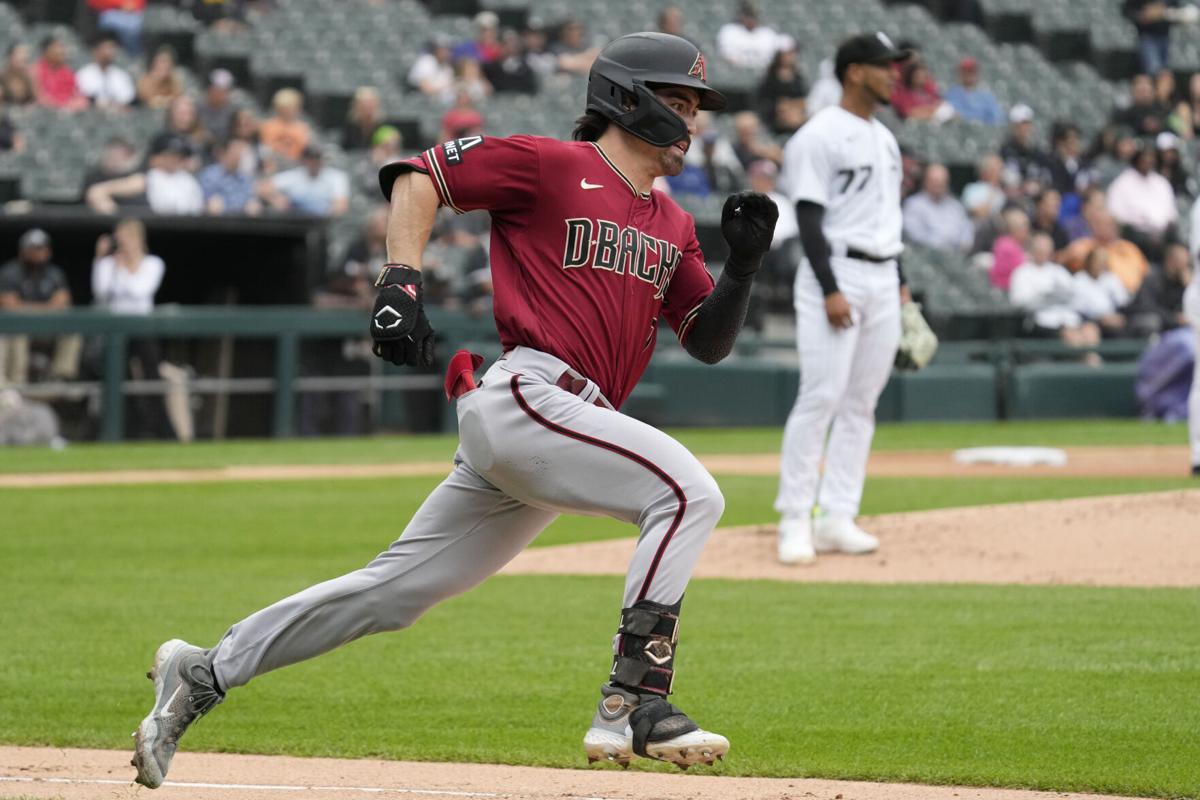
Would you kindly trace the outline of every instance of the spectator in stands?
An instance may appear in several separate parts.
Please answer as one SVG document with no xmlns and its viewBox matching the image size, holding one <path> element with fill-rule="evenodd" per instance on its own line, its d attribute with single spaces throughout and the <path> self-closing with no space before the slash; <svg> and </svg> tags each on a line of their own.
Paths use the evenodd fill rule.
<svg viewBox="0 0 1200 800">
<path fill-rule="evenodd" d="M 734 129 L 735 139 L 733 143 L 733 149 L 743 168 L 747 167 L 753 161 L 765 158 L 778 164 L 782 164 L 782 147 L 762 134 L 760 118 L 752 111 L 741 111 L 734 115 Z"/>
<path fill-rule="evenodd" d="M 1141 285 L 1133 302 L 1126 312 L 1132 332 L 1141 337 L 1188 325 L 1188 320 L 1183 310 L 1183 296 L 1192 279 L 1193 272 L 1188 247 L 1175 241 L 1166 247 L 1163 269 L 1151 271 Z"/>
<path fill-rule="evenodd" d="M 94 41 L 92 48 L 92 61 L 80 69 L 76 75 L 76 81 L 79 92 L 95 107 L 106 108 L 122 108 L 131 104 L 137 96 L 135 86 L 129 73 L 115 63 L 117 51 L 117 40 L 110 34 L 103 34 Z"/>
<path fill-rule="evenodd" d="M 1048 236 L 1053 244 L 1053 252 L 1057 253 L 1069 245 L 1070 239 L 1066 230 L 1059 221 L 1059 216 L 1062 204 L 1062 198 L 1059 192 L 1053 188 L 1047 188 L 1034 199 L 1033 215 L 1031 221 L 1032 230 L 1036 233 Z"/>
<path fill-rule="evenodd" d="M 1086 256 L 1083 269 L 1074 275 L 1071 307 L 1085 319 L 1098 324 L 1104 336 L 1118 336 L 1125 332 L 1127 321 L 1121 310 L 1130 303 L 1130 295 L 1120 279 L 1110 271 L 1108 250 L 1104 247 L 1096 247 Z"/>
<path fill-rule="evenodd" d="M 244 174 L 254 177 L 264 173 L 263 146 L 259 134 L 260 123 L 253 110 L 249 108 L 240 108 L 235 112 L 231 126 L 230 138 L 238 139 L 247 143 L 248 147 L 244 149 L 240 170 Z"/>
<path fill-rule="evenodd" d="M 91 278 L 94 305 L 122 314 L 147 315 L 153 310 L 155 298 L 165 273 L 165 265 L 160 257 L 148 253 L 145 228 L 139 219 L 127 218 L 117 223 L 112 236 L 104 235 L 97 240 Z M 164 360 L 156 339 L 137 337 L 129 341 L 129 375 L 135 379 L 164 379 L 168 384 L 163 398 L 166 414 L 146 396 L 133 396 L 133 433 L 156 438 L 167 434 L 167 421 L 180 441 L 191 441 L 194 435 L 190 401 L 186 387 L 186 370 Z"/>
<path fill-rule="evenodd" d="M 272 101 L 273 115 L 262 122 L 259 131 L 262 144 L 275 154 L 289 161 L 296 161 L 300 159 L 312 138 L 311 130 L 307 122 L 301 119 L 303 107 L 303 97 L 298 90 L 291 88 L 277 90 Z"/>
<path fill-rule="evenodd" d="M 199 173 L 199 182 L 204 194 L 205 213 L 211 215 L 258 215 L 262 209 L 261 201 L 256 197 L 254 178 L 241 170 L 245 151 L 250 145 L 241 139 L 229 139 L 217 145 L 215 152 L 216 160 Z"/>
<path fill-rule="evenodd" d="M 485 10 L 477 13 L 474 19 L 475 31 L 475 38 L 460 43 L 451 50 L 451 57 L 453 61 L 457 62 L 463 59 L 469 59 L 481 64 L 488 63 L 496 59 L 500 55 L 499 32 L 499 18 L 494 12 Z"/>
<path fill-rule="evenodd" d="M 1157 152 L 1158 162 L 1157 171 L 1168 181 L 1177 199 L 1189 199 L 1196 195 L 1196 179 L 1185 169 L 1180 157 L 1180 140 L 1175 134 L 1169 131 L 1164 131 L 1155 138 L 1155 148 Z"/>
<path fill-rule="evenodd" d="M 84 195 L 93 185 L 126 177 L 137 172 L 138 164 L 135 151 L 132 144 L 122 136 L 113 136 L 106 141 L 102 148 L 99 161 L 85 175 L 83 185 Z M 145 196 L 133 198 L 122 198 L 122 205 L 146 205 Z"/>
<path fill-rule="evenodd" d="M 181 94 L 167 106 L 164 116 L 164 128 L 161 134 L 178 138 L 187 146 L 187 159 L 186 168 L 190 171 L 196 171 L 201 164 L 201 157 L 206 152 L 211 140 L 209 132 L 204 128 L 199 119 L 196 103 L 189 94 Z"/>
<path fill-rule="evenodd" d="M 1033 334 L 1043 337 L 1055 337 L 1072 346 L 1091 346 L 1098 343 L 1100 336 L 1099 328 L 1093 323 L 1087 322 L 1071 306 L 1074 296 L 1074 285 L 1071 274 L 1061 265 L 1053 261 L 1054 246 L 1049 236 L 1040 232 L 1031 238 L 1028 259 L 1012 273 L 1009 294 L 1010 301 L 1016 306 L 1029 313 Z"/>
<path fill-rule="evenodd" d="M 998 154 L 990 153 L 982 158 L 977 165 L 977 180 L 967 185 L 962 192 L 962 204 L 977 227 L 989 220 L 998 217 L 1006 204 L 1007 196 L 1002 185 L 1003 163 Z"/>
<path fill-rule="evenodd" d="M 1078 214 L 1066 218 L 1061 221 L 1068 238 L 1068 242 L 1093 237 L 1093 226 L 1098 214 L 1107 213 L 1107 200 L 1105 192 L 1098 186 L 1093 186 L 1084 191 Z"/>
<path fill-rule="evenodd" d="M 375 294 L 374 280 L 387 259 L 386 246 L 387 206 L 373 209 L 367 219 L 361 236 L 351 244 L 340 261 L 340 268 L 326 276 L 325 282 L 314 291 L 313 304 L 317 309 L 349 309 L 368 312 L 373 306 Z M 298 428 L 301 436 L 315 436 L 327 431 L 340 435 L 357 435 L 363 432 L 364 397 L 362 391 L 337 391 L 333 392 L 305 392 L 300 395 Z M 370 341 L 361 337 L 354 339 L 314 339 L 304 341 L 301 346 L 301 366 L 305 374 L 344 376 L 363 376 L 369 374 L 371 361 Z"/>
<path fill-rule="evenodd" d="M 1071 123 L 1057 122 L 1052 129 L 1052 153 L 1049 161 L 1050 183 L 1063 197 L 1076 194 L 1086 188 L 1094 179 L 1082 155 L 1082 142 L 1078 127 Z"/>
<path fill-rule="evenodd" d="M 177 64 L 175 50 L 168 45 L 161 45 L 155 51 L 145 72 L 137 81 L 137 97 L 142 106 L 154 109 L 166 108 L 175 98 L 183 94 L 184 88 L 182 73 Z"/>
<path fill-rule="evenodd" d="M 500 40 L 500 52 L 496 59 L 483 65 L 483 75 L 497 93 L 513 93 L 536 94 L 539 86 L 537 76 L 525 52 L 521 37 L 515 30 L 504 30 Z"/>
<path fill-rule="evenodd" d="M 1030 222 L 1026 213 L 1018 207 L 1010 207 L 1003 212 L 1004 233 L 995 240 L 992 250 L 992 263 L 989 273 L 990 282 L 998 288 L 1009 291 L 1013 272 L 1026 261 L 1026 251 L 1030 238 Z"/>
<path fill-rule="evenodd" d="M 923 121 L 943 122 L 955 116 L 954 108 L 941 97 L 935 81 L 921 58 L 913 57 L 902 65 L 900 79 L 895 85 L 890 103 L 901 118 Z"/>
<path fill-rule="evenodd" d="M 79 93 L 74 72 L 66 61 L 66 46 L 62 40 L 54 36 L 48 36 L 41 42 L 42 56 L 35 65 L 34 71 L 37 100 L 42 105 L 72 111 L 80 110 L 87 106 L 88 101 Z"/>
<path fill-rule="evenodd" d="M 1117 224 L 1111 213 L 1105 208 L 1093 214 L 1091 223 L 1093 231 L 1092 237 L 1073 241 L 1066 250 L 1062 262 L 1073 271 L 1080 271 L 1084 266 L 1088 255 L 1100 246 L 1106 251 L 1109 270 L 1120 279 L 1127 292 L 1132 295 L 1137 292 L 1150 269 L 1146 256 L 1136 245 L 1128 240 L 1120 238 Z"/>
<path fill-rule="evenodd" d="M 558 71 L 558 60 L 556 55 L 550 50 L 548 37 L 544 26 L 538 18 L 530 18 L 521 34 L 522 42 L 526 58 L 535 73 L 542 78 L 555 75 Z"/>
<path fill-rule="evenodd" d="M 143 18 L 147 0 L 87 0 L 88 6 L 99 13 L 97 28 L 116 37 L 127 54 L 132 57 L 139 57 L 142 52 L 142 40 Z"/>
<path fill-rule="evenodd" d="M 690 42 L 700 50 L 700 44 L 685 33 L 684 12 L 680 6 L 672 4 L 663 7 L 657 16 L 656 25 L 658 31 L 683 38 Z"/>
<path fill-rule="evenodd" d="M 788 37 L 786 44 L 777 50 L 758 88 L 759 113 L 770 131 L 777 135 L 791 135 L 806 121 L 806 96 L 810 90 L 798 61 L 798 45 Z"/>
<path fill-rule="evenodd" d="M 806 109 L 808 116 L 812 116 L 825 107 L 836 105 L 840 102 L 842 94 L 842 87 L 835 74 L 835 65 L 832 59 L 826 58 L 819 61 L 818 76 L 807 98 Z"/>
<path fill-rule="evenodd" d="M 342 128 L 341 145 L 344 150 L 351 151 L 367 149 L 376 130 L 383 124 L 380 95 L 374 86 L 361 86 L 356 89 L 347 115 L 347 119 Z"/>
<path fill-rule="evenodd" d="M 1177 99 L 1175 72 L 1168 68 L 1164 68 L 1154 74 L 1154 82 L 1155 96 L 1158 103 L 1169 112 L 1173 107 Z"/>
<path fill-rule="evenodd" d="M 482 134 L 484 129 L 484 119 L 481 113 L 476 109 L 468 96 L 460 91 L 455 106 L 444 114 L 441 123 L 441 130 L 438 141 L 444 141 Z"/>
<path fill-rule="evenodd" d="M 484 75 L 479 62 L 469 58 L 460 58 L 456 64 L 455 95 L 459 96 L 465 94 L 472 103 L 482 103 L 493 93 L 493 88 Z"/>
<path fill-rule="evenodd" d="M 739 0 L 735 19 L 725 24 L 719 29 L 717 37 L 717 46 L 720 56 L 735 66 L 750 69 L 761 70 L 767 67 L 782 43 L 779 35 L 772 27 L 761 24 L 758 6 L 753 0 Z"/>
<path fill-rule="evenodd" d="M 1131 129 L 1136 134 L 1142 136 L 1153 136 L 1164 129 L 1169 109 L 1160 104 L 1155 94 L 1154 82 L 1149 74 L 1139 74 L 1134 76 L 1131 83 L 1130 105 L 1114 113 L 1112 121 Z"/>
<path fill-rule="evenodd" d="M 19 152 L 24 151 L 25 141 L 23 136 L 17 129 L 6 109 L 2 94 L 0 97 L 0 152 L 14 151 Z"/>
<path fill-rule="evenodd" d="M 360 191 L 368 196 L 374 196 L 379 188 L 378 177 L 379 169 L 387 164 L 401 159 L 404 147 L 403 137 L 399 129 L 391 125 L 381 125 L 375 132 L 370 142 L 370 146 L 363 159 L 355 166 L 354 177 Z"/>
<path fill-rule="evenodd" d="M 1179 101 L 1168 118 L 1168 127 L 1185 140 L 1191 141 L 1196 137 L 1197 129 L 1200 129 L 1200 70 L 1190 75 L 1186 96 Z"/>
<path fill-rule="evenodd" d="M 945 166 L 939 163 L 932 163 L 926 169 L 921 191 L 907 198 L 903 204 L 903 223 L 905 238 L 911 243 L 940 250 L 966 252 L 974 241 L 974 228 L 963 206 L 949 191 L 949 173 Z"/>
<path fill-rule="evenodd" d="M 237 109 L 230 96 L 235 82 L 232 73 L 225 69 L 219 68 L 209 72 L 207 87 L 203 98 L 196 108 L 196 113 L 200 125 L 214 141 L 222 141 L 231 135 L 234 119 Z"/>
<path fill-rule="evenodd" d="M 451 55 L 451 41 L 442 34 L 435 34 L 428 44 L 426 51 L 417 58 L 410 69 L 407 78 L 408 84 L 425 95 L 449 103 L 454 95 L 455 73 Z"/>
<path fill-rule="evenodd" d="M 219 33 L 235 33 L 246 29 L 246 12 L 247 0 L 195 0 L 190 4 L 193 16 L 196 20 L 208 26 L 213 31 Z"/>
<path fill-rule="evenodd" d="M 202 213 L 204 206 L 203 192 L 196 178 L 185 168 L 191 153 L 189 144 L 179 136 L 164 132 L 157 135 L 151 145 L 148 170 L 127 177 L 92 185 L 84 196 L 89 207 L 101 214 L 114 214 L 117 209 L 116 198 L 145 195 L 151 210 L 158 214 L 171 215 L 192 215 Z"/>
<path fill-rule="evenodd" d="M 1157 172 L 1157 154 L 1153 147 L 1142 144 L 1130 164 L 1108 188 L 1108 209 L 1122 228 L 1123 235 L 1132 241 L 1153 261 L 1160 261 L 1164 244 L 1173 234 L 1178 217 L 1178 210 L 1173 189 L 1167 179 Z"/>
<path fill-rule="evenodd" d="M 702 195 L 712 192 L 727 194 L 745 187 L 745 172 L 732 144 L 714 125 L 712 114 L 707 111 L 699 111 L 696 116 L 693 143 L 684 157 L 684 171 L 679 182 L 667 181 L 673 192 L 678 185 L 682 193 Z"/>
<path fill-rule="evenodd" d="M 282 172 L 260 183 L 260 191 L 272 208 L 317 216 L 339 217 L 345 214 L 349 206 L 349 180 L 347 174 L 342 170 L 326 165 L 321 150 L 314 146 L 309 146 L 303 151 L 301 165 Z"/>
<path fill-rule="evenodd" d="M 966 55 L 958 64 L 959 83 L 951 87 L 946 94 L 946 99 L 961 118 L 989 125 L 1000 126 L 1004 121 L 1004 115 L 999 103 L 992 91 L 979 83 L 977 59 Z"/>
<path fill-rule="evenodd" d="M 0 93 L 8 104 L 15 106 L 25 106 L 35 102 L 36 96 L 34 79 L 30 67 L 29 46 L 20 42 L 13 42 L 6 51 L 5 66 L 0 76 Z"/>
<path fill-rule="evenodd" d="M 576 19 L 567 19 L 560 28 L 557 39 L 550 49 L 558 59 L 557 64 L 559 72 L 577 75 L 587 75 L 601 48 L 587 44 L 584 25 Z"/>
<path fill-rule="evenodd" d="M 19 239 L 17 257 L 0 267 L 0 311 L 56 311 L 71 308 L 72 299 L 65 271 L 52 262 L 51 240 L 44 230 L 35 228 L 26 231 Z M 62 336 L 48 342 L 23 336 L 0 337 L 0 382 L 22 384 L 45 377 L 61 380 L 73 379 L 77 374 L 81 344 L 79 336 Z M 38 358 L 47 345 L 52 346 L 50 359 Z"/>
<path fill-rule="evenodd" d="M 1045 179 L 1048 173 L 1047 157 L 1036 145 L 1033 140 L 1034 126 L 1034 111 L 1026 104 L 1017 104 L 1009 111 L 1010 131 L 1009 136 L 1001 148 L 1000 154 L 1005 163 L 1006 183 L 1023 187 L 1028 187 Z"/>
<path fill-rule="evenodd" d="M 1195 23 L 1197 15 L 1195 7 L 1185 6 L 1178 0 L 1124 0 L 1122 11 L 1136 26 L 1138 34 L 1138 51 L 1141 68 L 1148 73 L 1154 73 L 1169 66 L 1169 28 L 1174 22 Z"/>
</svg>

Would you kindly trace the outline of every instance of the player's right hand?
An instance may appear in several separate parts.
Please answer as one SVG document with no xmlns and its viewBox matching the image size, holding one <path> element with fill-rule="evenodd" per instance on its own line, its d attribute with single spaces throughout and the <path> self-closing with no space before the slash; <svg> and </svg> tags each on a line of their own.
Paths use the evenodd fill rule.
<svg viewBox="0 0 1200 800">
<path fill-rule="evenodd" d="M 834 329 L 847 329 L 854 325 L 851 308 L 847 300 L 841 292 L 835 292 L 825 297 L 825 308 L 828 321 Z"/>
<path fill-rule="evenodd" d="M 421 366 L 432 366 L 434 333 L 423 309 L 423 296 L 420 271 L 402 265 L 385 267 L 377 283 L 380 287 L 373 309 L 370 329 L 374 354 L 396 365 Z"/>
</svg>

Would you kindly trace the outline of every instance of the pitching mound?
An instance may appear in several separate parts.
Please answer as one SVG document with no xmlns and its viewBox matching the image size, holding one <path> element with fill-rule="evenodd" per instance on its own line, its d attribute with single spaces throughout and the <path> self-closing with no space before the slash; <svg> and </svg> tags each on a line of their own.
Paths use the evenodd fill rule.
<svg viewBox="0 0 1200 800">
<path fill-rule="evenodd" d="M 694 573 L 696 577 L 749 578 L 800 581 L 890 583 L 913 582 L 1013 584 L 1069 584 L 1122 586 L 1200 586 L 1200 490 L 962 508 L 886 515 L 863 519 L 860 525 L 881 538 L 881 551 L 868 556 L 822 555 L 813 566 L 786 567 L 776 562 L 774 526 L 755 526 L 720 530 L 713 534 Z M 625 574 L 635 543 L 631 538 L 528 550 L 519 555 L 504 571 L 521 574 Z"/>
<path fill-rule="evenodd" d="M 1065 800 L 1123 800 L 1112 796 L 801 779 L 737 778 L 695 774 L 663 774 L 605 768 L 565 770 L 471 764 L 449 764 L 185 753 L 176 757 L 169 782 L 153 793 L 133 783 L 128 752 L 26 748 L 0 748 L 0 795 L 75 800 L 98 798 L 160 800 L 278 800 L 298 796 L 315 800 L 380 797 L 444 800 L 451 798 L 503 798 L 513 800 L 624 800 L 628 798 L 654 798 L 658 800 L 793 800 L 800 798 L 855 800 Z"/>
</svg>

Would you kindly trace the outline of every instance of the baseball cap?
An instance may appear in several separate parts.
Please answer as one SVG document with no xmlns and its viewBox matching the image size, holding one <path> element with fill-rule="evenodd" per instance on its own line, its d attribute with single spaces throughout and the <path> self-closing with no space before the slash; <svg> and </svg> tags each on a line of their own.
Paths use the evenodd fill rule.
<svg viewBox="0 0 1200 800">
<path fill-rule="evenodd" d="M 1155 140 L 1156 149 L 1161 151 L 1164 150 L 1175 150 L 1179 149 L 1179 139 L 1177 135 L 1168 131 L 1163 131 L 1158 134 Z"/>
<path fill-rule="evenodd" d="M 978 67 L 978 62 L 973 56 L 964 56 L 959 62 L 958 66 L 961 71 L 976 71 Z"/>
<path fill-rule="evenodd" d="M 50 247 L 50 237 L 45 231 L 39 228 L 34 228 L 25 232 L 19 239 L 19 250 L 46 247 Z"/>
<path fill-rule="evenodd" d="M 839 80 L 843 79 L 848 66 L 856 63 L 875 64 L 886 64 L 901 61 L 909 57 L 911 51 L 898 48 L 884 32 L 876 32 L 872 34 L 862 34 L 846 40 L 839 46 L 835 58 L 835 73 Z"/>
<path fill-rule="evenodd" d="M 234 83 L 234 77 L 230 71 L 222 68 L 218 68 L 211 71 L 209 78 L 209 85 L 221 89 L 227 90 L 233 87 Z"/>
<path fill-rule="evenodd" d="M 479 111 L 469 108 L 459 108 L 448 111 L 443 117 L 442 122 L 443 126 L 455 139 L 474 129 L 481 127 L 484 123 L 484 118 Z"/>
<path fill-rule="evenodd" d="M 321 149 L 314 145 L 310 144 L 305 146 L 301 153 L 301 159 L 319 159 L 323 158 L 323 153 Z"/>
<path fill-rule="evenodd" d="M 1014 124 L 1029 122 L 1034 119 L 1034 112 L 1027 104 L 1019 103 L 1010 109 L 1009 118 L 1010 122 Z"/>
<path fill-rule="evenodd" d="M 152 139 L 149 152 L 152 156 L 164 153 L 170 153 L 182 156 L 189 156 L 192 151 L 190 144 L 184 137 L 168 132 L 162 132 Z"/>
</svg>

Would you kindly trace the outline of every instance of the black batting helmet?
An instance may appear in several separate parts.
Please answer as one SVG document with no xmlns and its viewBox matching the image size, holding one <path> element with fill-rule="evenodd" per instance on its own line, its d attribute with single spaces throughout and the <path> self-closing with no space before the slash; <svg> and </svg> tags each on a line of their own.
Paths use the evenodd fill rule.
<svg viewBox="0 0 1200 800">
<path fill-rule="evenodd" d="M 697 47 L 681 37 L 658 32 L 642 32 L 619 37 L 604 47 L 593 64 L 589 76 L 586 108 L 600 114 L 625 130 L 655 146 L 666 147 L 687 137 L 687 124 L 654 94 L 653 88 L 661 86 L 680 86 L 696 90 L 700 97 L 700 109 L 721 110 L 727 105 L 724 95 L 706 85 L 706 66 L 704 57 Z"/>
</svg>

